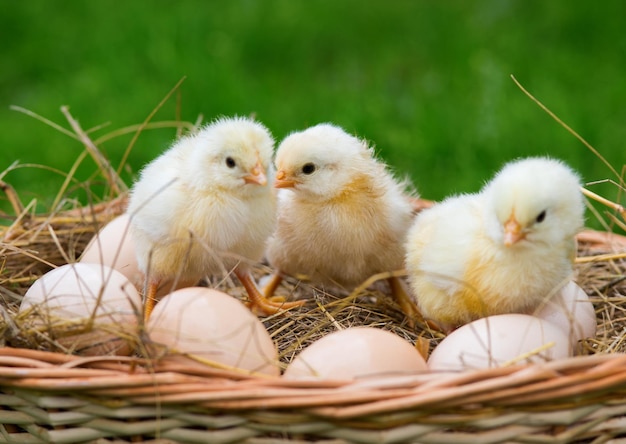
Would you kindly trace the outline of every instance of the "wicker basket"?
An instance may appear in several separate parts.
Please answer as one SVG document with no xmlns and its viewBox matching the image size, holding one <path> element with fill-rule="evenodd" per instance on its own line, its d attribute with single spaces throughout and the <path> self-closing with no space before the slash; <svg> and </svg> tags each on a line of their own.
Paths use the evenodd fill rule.
<svg viewBox="0 0 626 444">
<path fill-rule="evenodd" d="M 320 442 L 402 443 L 407 442 L 440 443 L 497 443 L 512 442 L 555 443 L 584 441 L 603 442 L 626 431 L 626 356 L 621 354 L 578 357 L 547 364 L 478 371 L 461 374 L 426 374 L 361 380 L 356 382 L 329 381 L 321 383 L 290 382 L 277 378 L 243 377 L 225 372 L 200 369 L 176 362 L 163 362 L 149 371 L 138 361 L 123 363 L 72 357 L 61 354 L 7 348 L 0 350 L 1 393 L 0 428 L 3 442 L 144 442 L 149 441 L 190 443 L 279 442 L 315 441 Z"/>
<path fill-rule="evenodd" d="M 197 365 L 177 355 L 152 362 L 141 358 L 81 357 L 16 347 L 0 348 L 0 442 L 33 443 L 123 442 L 244 443 L 288 442 L 363 443 L 496 443 L 513 442 L 528 443 L 607 442 L 626 433 L 626 355 L 619 353 L 598 353 L 547 363 L 460 373 L 397 375 L 348 381 L 304 382 L 241 374 L 237 372 Z M 3 276 L 13 277 L 0 283 L 3 298 L 18 297 L 24 287 L 51 266 L 67 260 L 66 255 L 54 256 L 53 251 L 67 250 L 80 251 L 98 227 L 118 213 L 123 205 L 116 204 L 65 213 L 62 217 L 30 219 L 28 231 L 14 226 L 2 233 Z M 61 220 L 74 228 L 65 245 L 59 245 L 58 236 L 44 234 L 62 231 Z M 4 341 L 10 343 L 11 321 L 3 308 Z M 607 239 L 588 232 L 581 240 L 591 245 Z M 622 259 L 615 272 L 618 279 L 625 269 Z"/>
</svg>

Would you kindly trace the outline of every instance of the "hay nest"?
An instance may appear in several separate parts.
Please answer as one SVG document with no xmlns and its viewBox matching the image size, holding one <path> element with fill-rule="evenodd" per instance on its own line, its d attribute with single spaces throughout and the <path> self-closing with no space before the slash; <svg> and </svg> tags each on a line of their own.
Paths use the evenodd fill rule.
<svg viewBox="0 0 626 444">
<path fill-rule="evenodd" d="M 3 259 L 0 274 L 0 296 L 2 300 L 2 317 L 0 323 L 3 345 L 61 352 L 67 351 L 43 331 L 33 332 L 31 326 L 17 313 L 22 297 L 34 281 L 54 267 L 77 260 L 95 233 L 115 217 L 123 213 L 126 201 L 125 193 L 115 198 L 89 206 L 79 206 L 53 214 L 42 215 L 18 214 L 9 226 L 0 226 L 0 251 Z M 331 332 L 355 326 L 370 326 L 389 330 L 413 343 L 425 355 L 445 336 L 425 324 L 412 324 L 389 295 L 387 285 L 378 285 L 387 275 L 373 277 L 352 292 L 339 288 L 321 288 L 293 278 L 285 278 L 276 293 L 307 301 L 304 308 L 262 318 L 264 324 L 279 347 L 280 360 L 285 365 L 306 346 Z M 626 324 L 626 237 L 611 233 L 586 230 L 578 235 L 579 247 L 576 265 L 577 283 L 586 291 L 595 307 L 598 324 L 598 336 L 585 340 L 583 350 L 587 354 L 626 351 L 626 344 L 623 338 Z M 210 282 L 208 278 L 199 285 L 210 285 L 244 301 L 248 296 L 235 279 L 221 278 Z M 258 281 L 272 272 L 268 264 L 255 264 L 254 274 Z M 10 194 L 15 193 L 4 183 L 4 188 Z M 139 337 L 134 342 L 146 341 L 146 337 Z"/>
</svg>

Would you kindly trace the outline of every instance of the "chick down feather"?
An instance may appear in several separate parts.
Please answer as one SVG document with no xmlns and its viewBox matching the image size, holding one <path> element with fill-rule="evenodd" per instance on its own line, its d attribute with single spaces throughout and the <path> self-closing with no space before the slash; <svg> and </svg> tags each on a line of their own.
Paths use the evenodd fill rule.
<svg viewBox="0 0 626 444">
<path fill-rule="evenodd" d="M 277 178 L 276 185 L 280 190 L 277 228 L 269 242 L 266 254 L 270 264 L 283 273 L 294 276 L 304 276 L 316 283 L 354 287 L 376 273 L 397 270 L 403 268 L 404 244 L 407 231 L 413 220 L 412 205 L 407 194 L 407 183 L 396 180 L 382 162 L 376 159 L 373 150 L 366 142 L 346 133 L 341 127 L 324 123 L 291 134 L 282 141 L 276 155 Z"/>
<path fill-rule="evenodd" d="M 419 214 L 409 233 L 406 248 L 406 266 L 413 295 L 424 316 L 448 331 L 478 318 L 505 313 L 531 313 L 547 298 L 551 296 L 573 277 L 573 262 L 576 251 L 575 235 L 584 225 L 584 208 L 579 176 L 561 161 L 547 158 L 528 158 L 509 163 L 478 193 L 451 197 Z"/>
<path fill-rule="evenodd" d="M 139 268 L 145 273 L 149 283 L 170 284 L 176 280 L 179 287 L 195 284 L 204 276 L 231 269 L 242 262 L 259 261 L 262 257 L 266 241 L 274 228 L 276 216 L 276 202 L 275 193 L 271 185 L 274 178 L 272 161 L 274 142 L 270 133 L 263 125 L 248 118 L 235 117 L 217 119 L 196 133 L 182 137 L 161 155 L 146 166 L 132 188 L 127 212 L 131 219 L 131 231 L 135 244 Z"/>
</svg>

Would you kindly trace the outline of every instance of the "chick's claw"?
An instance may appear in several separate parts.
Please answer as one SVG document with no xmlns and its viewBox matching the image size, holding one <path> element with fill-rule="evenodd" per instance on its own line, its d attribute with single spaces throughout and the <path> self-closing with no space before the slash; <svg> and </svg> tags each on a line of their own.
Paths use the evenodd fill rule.
<svg viewBox="0 0 626 444">
<path fill-rule="evenodd" d="M 306 303 L 303 301 L 285 302 L 285 298 L 281 296 L 273 296 L 270 298 L 263 298 L 262 300 L 252 301 L 248 303 L 249 307 L 255 314 L 270 315 L 286 311 L 296 307 L 300 307 Z"/>
<path fill-rule="evenodd" d="M 249 272 L 236 269 L 235 273 L 246 290 L 250 299 L 250 309 L 256 312 L 258 310 L 267 315 L 275 314 L 279 312 L 287 310 L 304 305 L 305 301 L 285 302 L 283 297 L 270 297 L 269 299 L 261 293 Z"/>
</svg>

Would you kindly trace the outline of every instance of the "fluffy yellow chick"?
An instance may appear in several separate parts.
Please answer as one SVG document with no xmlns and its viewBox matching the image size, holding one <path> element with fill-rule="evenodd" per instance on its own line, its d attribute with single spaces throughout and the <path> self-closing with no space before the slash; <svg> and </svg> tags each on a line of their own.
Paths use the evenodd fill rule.
<svg viewBox="0 0 626 444">
<path fill-rule="evenodd" d="M 451 197 L 419 214 L 408 235 L 406 261 L 410 285 L 417 304 L 425 317 L 433 321 L 446 332 L 478 318 L 505 313 L 532 313 L 545 298 L 550 296 L 572 277 L 576 247 L 575 236 L 584 224 L 584 206 L 579 176 L 561 161 L 545 158 L 529 158 L 508 163 L 479 193 Z"/>
<path fill-rule="evenodd" d="M 273 293 L 283 274 L 305 277 L 318 284 L 334 284 L 348 288 L 357 286 L 376 273 L 402 269 L 404 253 L 403 247 L 407 232 L 413 220 L 413 206 L 411 198 L 405 194 L 406 184 L 396 181 L 384 165 L 374 157 L 373 150 L 363 141 L 348 134 L 341 128 L 324 122 L 300 132 L 292 133 L 284 139 L 277 150 L 275 163 L 277 167 L 275 186 L 280 189 L 277 229 L 268 242 L 266 257 L 277 273 L 266 289 L 266 296 Z M 394 294 L 408 315 L 415 315 L 415 307 L 397 279 L 393 277 L 390 281 Z"/>
<path fill-rule="evenodd" d="M 249 272 L 249 263 L 262 259 L 265 243 L 274 228 L 276 217 L 276 199 L 272 184 L 274 176 L 272 161 L 274 142 L 268 130 L 261 124 L 250 119 L 235 117 L 218 119 L 195 134 L 181 138 L 170 148 L 143 169 L 138 180 L 132 187 L 128 208 L 139 267 L 146 277 L 145 316 L 149 316 L 160 289 L 195 285 L 202 277 L 232 269 L 245 287 L 253 304 L 268 313 L 293 306 L 288 303 L 280 304 L 264 299 Z"/>
</svg>

